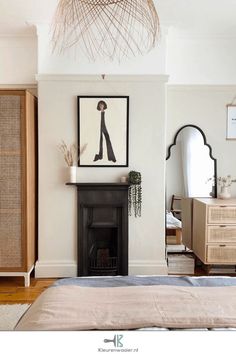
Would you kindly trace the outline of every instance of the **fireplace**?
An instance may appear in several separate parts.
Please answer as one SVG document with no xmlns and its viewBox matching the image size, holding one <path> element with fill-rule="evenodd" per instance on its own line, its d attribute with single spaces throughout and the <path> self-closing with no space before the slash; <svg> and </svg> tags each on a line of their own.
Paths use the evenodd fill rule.
<svg viewBox="0 0 236 354">
<path fill-rule="evenodd" d="M 125 183 L 69 183 L 67 184 L 77 186 L 78 203 L 78 276 L 85 276 L 128 275 L 128 191 L 129 185 Z"/>
</svg>

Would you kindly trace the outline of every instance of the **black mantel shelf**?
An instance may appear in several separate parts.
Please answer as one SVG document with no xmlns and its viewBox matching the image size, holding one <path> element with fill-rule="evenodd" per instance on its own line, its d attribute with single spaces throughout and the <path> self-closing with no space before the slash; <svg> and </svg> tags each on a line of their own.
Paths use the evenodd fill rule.
<svg viewBox="0 0 236 354">
<path fill-rule="evenodd" d="M 114 183 L 96 183 L 98 182 L 92 183 L 74 183 L 68 182 L 65 184 L 69 186 L 84 187 L 103 187 L 107 186 L 108 187 L 128 187 L 131 185 L 128 183 L 120 183 L 122 182 Z"/>
<path fill-rule="evenodd" d="M 99 191 L 107 190 L 111 190 L 109 191 L 116 190 L 128 190 L 130 186 L 130 184 L 126 182 L 127 183 L 109 183 L 111 182 L 105 183 L 97 183 L 99 182 L 91 183 L 73 183 L 70 182 L 66 183 L 67 186 L 76 187 L 78 191 L 85 190 L 101 190 Z"/>
</svg>

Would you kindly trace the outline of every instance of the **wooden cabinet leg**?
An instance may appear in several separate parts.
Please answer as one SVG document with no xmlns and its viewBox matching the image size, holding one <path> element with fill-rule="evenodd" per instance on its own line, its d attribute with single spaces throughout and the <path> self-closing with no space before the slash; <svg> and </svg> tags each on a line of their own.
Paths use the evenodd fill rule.
<svg viewBox="0 0 236 354">
<path fill-rule="evenodd" d="M 30 285 L 30 273 L 25 273 L 24 278 L 25 287 L 29 287 Z"/>
</svg>

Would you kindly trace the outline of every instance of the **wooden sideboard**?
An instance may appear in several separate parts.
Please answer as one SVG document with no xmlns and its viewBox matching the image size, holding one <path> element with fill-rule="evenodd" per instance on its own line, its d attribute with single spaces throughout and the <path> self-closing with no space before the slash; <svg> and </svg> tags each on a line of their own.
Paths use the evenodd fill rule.
<svg viewBox="0 0 236 354">
<path fill-rule="evenodd" d="M 226 200 L 210 198 L 193 198 L 193 211 L 192 228 L 193 246 L 192 248 L 194 253 L 204 264 L 209 266 L 214 265 L 236 265 L 236 199 L 232 199 Z"/>
</svg>

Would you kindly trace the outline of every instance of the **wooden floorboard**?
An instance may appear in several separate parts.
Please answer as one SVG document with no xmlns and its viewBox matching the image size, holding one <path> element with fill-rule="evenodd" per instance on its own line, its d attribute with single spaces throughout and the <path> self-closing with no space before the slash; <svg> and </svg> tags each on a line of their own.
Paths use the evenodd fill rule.
<svg viewBox="0 0 236 354">
<path fill-rule="evenodd" d="M 39 279 L 31 278 L 31 284 L 29 288 L 24 287 L 24 279 L 11 277 L 0 277 L 0 304 L 33 303 L 42 292 L 52 284 L 56 279 Z"/>
</svg>

